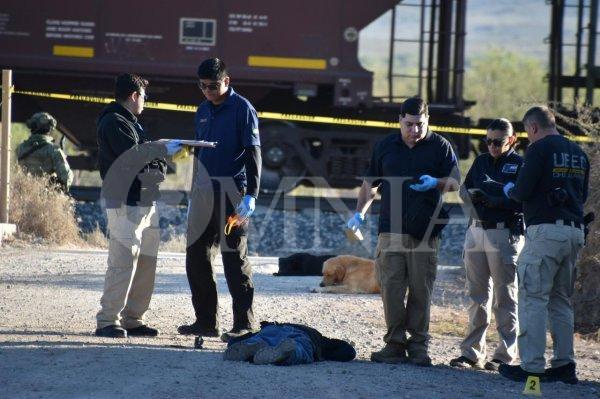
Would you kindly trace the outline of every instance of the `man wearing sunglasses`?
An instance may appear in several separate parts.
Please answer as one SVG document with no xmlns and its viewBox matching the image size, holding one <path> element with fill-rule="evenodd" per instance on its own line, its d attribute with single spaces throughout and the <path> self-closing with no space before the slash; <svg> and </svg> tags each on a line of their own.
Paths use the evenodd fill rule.
<svg viewBox="0 0 600 399">
<path fill-rule="evenodd" d="M 203 61 L 198 68 L 198 86 L 206 100 L 199 107 L 196 114 L 196 139 L 217 142 L 217 146 L 209 150 L 201 149 L 195 156 L 195 167 L 188 216 L 186 271 L 191 291 L 196 320 L 192 324 L 179 326 L 178 333 L 183 334 L 210 336 L 219 336 L 218 299 L 214 268 L 214 258 L 220 246 L 227 284 L 232 298 L 233 328 L 220 336 L 223 341 L 254 331 L 253 298 L 254 289 L 250 264 L 247 257 L 248 249 L 248 219 L 254 211 L 259 190 L 261 158 L 257 113 L 249 101 L 235 92 L 231 86 L 225 63 L 216 57 Z M 236 214 L 241 222 L 225 230 L 228 219 Z"/>
<path fill-rule="evenodd" d="M 544 106 L 536 106 L 529 109 L 522 120 L 530 143 L 525 156 L 525 162 L 516 183 L 505 185 L 504 190 L 507 197 L 522 202 L 527 229 L 524 247 L 518 259 L 517 270 L 519 281 L 519 303 L 518 316 L 520 329 L 518 343 L 521 365 L 503 365 L 498 369 L 503 376 L 516 381 L 526 381 L 529 376 L 537 376 L 542 381 L 560 381 L 571 384 L 578 383 L 573 347 L 574 313 L 570 299 L 573 293 L 576 275 L 575 266 L 580 251 L 584 244 L 584 223 L 583 210 L 588 194 L 590 166 L 587 156 L 580 147 L 563 136 L 557 130 L 555 118 L 551 110 Z M 546 331 L 547 324 L 553 339 L 553 355 L 550 368 L 545 369 Z"/>
<path fill-rule="evenodd" d="M 495 119 L 488 127 L 485 141 L 489 151 L 478 156 L 474 161 L 459 192 L 465 203 L 471 207 L 471 219 L 469 228 L 466 233 L 464 245 L 464 259 L 468 291 L 471 302 L 469 309 L 469 326 L 466 336 L 460 345 L 461 355 L 449 362 L 452 367 L 497 370 L 500 364 L 509 364 L 517 357 L 517 307 L 516 258 L 522 246 L 523 222 L 521 204 L 504 196 L 503 184 L 515 181 L 523 162 L 522 158 L 512 149 L 516 139 L 512 125 L 508 119 Z M 499 342 L 489 362 L 486 358 L 486 334 L 491 318 L 490 309 L 493 309 L 499 337 Z"/>
</svg>

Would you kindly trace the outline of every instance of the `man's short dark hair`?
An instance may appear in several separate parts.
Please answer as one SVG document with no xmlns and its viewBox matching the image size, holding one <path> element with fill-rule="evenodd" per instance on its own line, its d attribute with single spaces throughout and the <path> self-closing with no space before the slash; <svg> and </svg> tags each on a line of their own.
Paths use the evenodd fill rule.
<svg viewBox="0 0 600 399">
<path fill-rule="evenodd" d="M 141 89 L 146 89 L 150 83 L 147 80 L 137 75 L 126 73 L 118 76 L 115 80 L 115 99 L 118 101 L 125 101 L 134 91 L 139 93 Z"/>
<path fill-rule="evenodd" d="M 214 80 L 221 80 L 228 76 L 225 63 L 221 59 L 217 58 L 211 58 L 203 61 L 199 66 L 197 72 L 199 79 Z"/>
<path fill-rule="evenodd" d="M 545 129 L 551 129 L 556 127 L 556 122 L 555 117 L 553 113 L 548 107 L 544 106 L 534 106 L 527 111 L 524 116 L 522 121 L 525 125 L 529 122 L 534 122 L 538 124 L 540 128 Z"/>
<path fill-rule="evenodd" d="M 406 114 L 415 115 L 423 115 L 428 116 L 428 107 L 426 102 L 422 98 L 418 97 L 412 97 L 405 100 L 402 104 L 400 113 L 403 118 Z"/>
<path fill-rule="evenodd" d="M 508 119 L 504 118 L 499 118 L 494 120 L 487 126 L 487 130 L 493 131 L 496 130 L 501 131 L 505 133 L 509 136 L 513 136 L 514 133 L 512 124 L 511 123 Z"/>
</svg>

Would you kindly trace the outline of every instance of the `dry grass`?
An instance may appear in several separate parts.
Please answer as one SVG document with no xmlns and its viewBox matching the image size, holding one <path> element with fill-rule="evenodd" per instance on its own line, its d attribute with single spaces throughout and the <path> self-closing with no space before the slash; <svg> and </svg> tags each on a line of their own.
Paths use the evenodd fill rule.
<svg viewBox="0 0 600 399">
<path fill-rule="evenodd" d="M 590 158 L 590 194 L 586 206 L 586 211 L 594 211 L 597 220 L 590 225 L 586 245 L 583 250 L 578 265 L 578 277 L 575 286 L 573 301 L 575 312 L 576 331 L 598 337 L 600 330 L 600 219 L 600 175 L 600 149 L 597 144 L 588 154 Z"/>
<path fill-rule="evenodd" d="M 97 226 L 92 232 L 88 233 L 82 233 L 82 237 L 86 244 L 92 247 L 97 248 L 108 249 L 108 240 L 100 228 Z"/>
<path fill-rule="evenodd" d="M 11 178 L 10 205 L 9 216 L 10 222 L 16 224 L 20 234 L 29 235 L 43 239 L 47 244 L 64 245 L 79 245 L 83 243 L 79 233 L 79 229 L 74 212 L 74 205 L 72 199 L 66 195 L 57 191 L 48 184 L 48 179 L 44 177 L 36 177 L 26 174 L 18 167 L 13 167 Z"/>
<path fill-rule="evenodd" d="M 464 337 L 468 326 L 468 312 L 465 310 L 456 308 L 436 307 L 432 307 L 430 318 L 430 325 L 429 329 L 431 334 Z"/>
<path fill-rule="evenodd" d="M 445 307 L 432 307 L 430 319 L 430 333 L 439 335 L 454 336 L 464 338 L 467 332 L 469 324 L 468 310 L 465 308 Z M 493 314 L 486 335 L 488 342 L 498 342 L 499 338 L 497 330 L 497 326 Z"/>
<path fill-rule="evenodd" d="M 176 236 L 171 237 L 169 241 L 163 242 L 160 243 L 159 250 L 165 252 L 181 252 L 186 253 L 186 238 L 185 234 L 181 234 Z"/>
<path fill-rule="evenodd" d="M 570 130 L 582 134 L 586 134 L 596 140 L 594 144 L 584 147 L 588 155 L 590 163 L 589 193 L 585 208 L 586 212 L 594 211 L 597 220 L 590 225 L 586 245 L 582 252 L 578 265 L 578 274 L 573 299 L 573 303 L 575 311 L 575 323 L 576 331 L 591 339 L 598 338 L 600 330 L 600 219 L 600 179 L 600 146 L 598 142 L 600 135 L 600 110 L 582 107 L 578 107 L 566 115 L 559 115 L 558 119 L 566 123 Z"/>
<path fill-rule="evenodd" d="M 586 341 L 599 342 L 600 344 L 600 329 L 596 330 L 598 331 L 592 333 L 586 334 L 582 334 L 576 333 L 575 335 L 576 339 L 580 339 Z"/>
</svg>

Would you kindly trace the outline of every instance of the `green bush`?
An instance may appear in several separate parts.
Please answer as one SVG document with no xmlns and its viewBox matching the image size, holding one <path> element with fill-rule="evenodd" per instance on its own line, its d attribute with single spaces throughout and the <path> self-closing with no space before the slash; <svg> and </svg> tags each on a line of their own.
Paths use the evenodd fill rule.
<svg viewBox="0 0 600 399">
<path fill-rule="evenodd" d="M 527 109 L 533 104 L 545 102 L 547 95 L 546 83 L 544 82 L 545 68 L 537 59 L 498 48 L 493 48 L 472 58 L 466 69 L 465 78 L 465 99 L 476 100 L 477 104 L 468 112 L 473 119 L 506 117 L 510 120 L 520 120 Z"/>
</svg>

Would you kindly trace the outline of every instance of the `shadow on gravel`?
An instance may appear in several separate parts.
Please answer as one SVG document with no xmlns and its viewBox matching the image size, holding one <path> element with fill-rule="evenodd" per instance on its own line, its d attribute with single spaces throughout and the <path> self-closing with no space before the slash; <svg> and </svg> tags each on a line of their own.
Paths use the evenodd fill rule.
<svg viewBox="0 0 600 399">
<path fill-rule="evenodd" d="M 80 273 L 56 276 L 51 274 L 29 278 L 13 278 L 1 280 L 3 284 L 36 286 L 43 287 L 52 287 L 102 292 L 104 283 L 104 274 L 94 273 Z M 313 288 L 318 287 L 321 277 L 277 277 L 266 274 L 254 274 L 253 278 L 256 292 L 262 294 L 273 294 L 292 295 L 300 293 L 308 293 Z M 189 287 L 185 272 L 174 274 L 157 273 L 154 294 L 172 295 L 189 294 Z M 227 294 L 228 290 L 225 279 L 224 274 L 221 272 L 216 274 L 219 293 Z"/>
<path fill-rule="evenodd" d="M 69 331 L 70 332 L 50 331 L 26 330 L 27 331 L 19 330 L 0 330 L 0 335 L 14 335 L 37 336 L 85 336 L 89 337 L 93 335 L 90 333 L 76 333 Z M 0 342 L 0 347 L 5 346 L 9 346 L 16 343 L 12 342 Z M 40 341 L 33 342 L 29 341 L 29 345 L 39 345 Z M 26 344 L 25 342 L 20 344 Z"/>
<path fill-rule="evenodd" d="M 18 347 L 33 344 L 23 342 L 0 345 L 1 356 L 6 359 L 11 358 L 9 363 L 0 364 L 0 397 L 12 397 L 77 398 L 81 397 L 108 398 L 116 397 L 131 398 L 155 398 L 196 397 L 210 394 L 210 390 L 206 391 L 200 381 L 204 377 L 213 381 L 218 381 L 224 377 L 211 372 L 205 374 L 198 371 L 204 369 L 204 365 L 221 362 L 222 353 L 187 350 L 131 344 L 94 344 L 79 342 L 35 342 L 42 347 L 26 348 Z M 82 345 L 75 348 L 71 345 Z"/>
<path fill-rule="evenodd" d="M 345 363 L 323 362 L 310 365 L 288 367 L 258 366 L 242 362 L 224 362 L 221 351 L 181 350 L 160 345 L 80 342 L 20 342 L 0 344 L 0 397 L 74 398 L 79 397 L 173 398 L 258 397 L 262 398 L 299 397 L 313 398 L 371 397 L 452 398 L 465 397 L 496 398 L 520 396 L 524 384 L 508 381 L 496 374 L 477 372 L 462 372 L 443 366 L 421 368 L 409 365 L 389 365 L 360 361 Z M 587 381 L 575 387 L 560 384 L 542 384 L 542 395 L 549 398 L 572 397 L 592 398 L 600 388 L 597 382 Z"/>
<path fill-rule="evenodd" d="M 256 295 L 268 296 L 281 295 L 285 296 L 301 294 L 320 295 L 369 297 L 380 295 L 350 294 L 319 294 L 311 293 L 312 290 L 318 287 L 321 280 L 321 276 L 274 276 L 270 274 L 263 274 L 255 273 L 253 277 Z M 57 276 L 51 274 L 29 278 L 11 278 L 2 280 L 2 284 L 21 284 L 31 286 L 52 287 L 102 292 L 104 281 L 104 273 L 79 273 Z M 434 287 L 434 295 L 433 302 L 437 305 L 463 305 L 467 303 L 467 299 L 462 291 L 464 287 L 464 280 L 459 273 L 444 273 L 444 277 L 440 276 Z M 185 272 L 179 273 L 160 273 L 156 275 L 154 294 L 173 295 L 189 294 L 189 287 Z M 216 273 L 218 294 L 229 294 L 223 272 Z"/>
<path fill-rule="evenodd" d="M 73 350 L 86 350 L 90 348 L 101 348 L 112 349 L 116 348 L 127 349 L 147 349 L 170 350 L 175 351 L 179 350 L 186 351 L 186 350 L 201 353 L 220 353 L 222 357 L 222 351 L 216 351 L 212 349 L 204 349 L 198 350 L 191 346 L 187 346 L 171 344 L 165 344 L 134 343 L 131 339 L 113 340 L 106 342 L 110 339 L 100 340 L 101 338 L 92 337 L 92 334 L 78 334 L 74 333 L 64 334 L 53 332 L 49 333 L 43 332 L 36 332 L 41 335 L 57 335 L 80 336 L 86 336 L 99 341 L 78 341 L 74 340 L 62 341 L 40 341 L 4 342 L 0 343 L 0 353 L 2 349 L 11 348 L 27 348 L 33 350 L 39 349 L 64 350 L 72 349 Z M 3 334 L 22 335 L 27 333 L 16 331 L 11 331 L 7 332 L 3 332 Z"/>
</svg>

